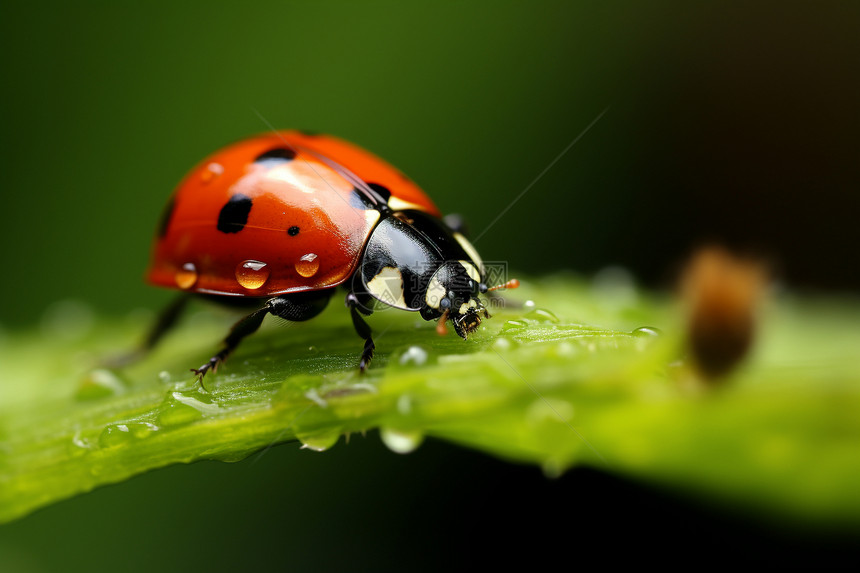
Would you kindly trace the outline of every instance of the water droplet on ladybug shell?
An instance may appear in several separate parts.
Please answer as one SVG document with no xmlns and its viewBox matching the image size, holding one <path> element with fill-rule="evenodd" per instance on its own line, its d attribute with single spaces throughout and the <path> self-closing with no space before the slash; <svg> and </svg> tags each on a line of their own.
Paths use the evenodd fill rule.
<svg viewBox="0 0 860 573">
<path fill-rule="evenodd" d="M 198 280 L 199 274 L 194 264 L 189 262 L 184 264 L 176 273 L 175 277 L 175 281 L 178 287 L 185 290 L 192 288 Z"/>
<path fill-rule="evenodd" d="M 306 278 L 314 276 L 319 269 L 319 263 L 318 256 L 312 252 L 301 257 L 299 261 L 295 264 L 295 268 L 299 275 Z"/>
<path fill-rule="evenodd" d="M 236 266 L 235 274 L 237 282 L 243 287 L 250 290 L 254 290 L 264 286 L 270 275 L 270 269 L 266 263 L 254 260 L 246 260 Z"/>
<path fill-rule="evenodd" d="M 220 163 L 212 162 L 207 165 L 202 172 L 200 177 L 202 182 L 205 184 L 210 182 L 219 176 L 224 173 L 224 168 Z"/>
</svg>

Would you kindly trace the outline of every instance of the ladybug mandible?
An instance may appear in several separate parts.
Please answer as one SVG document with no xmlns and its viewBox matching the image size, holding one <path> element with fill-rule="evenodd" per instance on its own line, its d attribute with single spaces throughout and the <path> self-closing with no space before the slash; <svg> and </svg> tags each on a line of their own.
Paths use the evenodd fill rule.
<svg viewBox="0 0 860 573">
<path fill-rule="evenodd" d="M 480 256 L 460 231 L 446 224 L 427 195 L 394 167 L 361 148 L 334 137 L 289 131 L 260 135 L 231 145 L 208 157 L 186 176 L 168 203 L 159 226 L 146 279 L 152 284 L 185 292 L 162 313 L 143 346 L 151 349 L 179 318 L 190 294 L 255 309 L 233 326 L 220 351 L 195 371 L 200 380 L 221 362 L 271 314 L 289 321 L 305 321 L 318 315 L 338 288 L 346 288 L 346 302 L 357 334 L 365 341 L 359 364 L 361 372 L 369 365 L 375 346 L 365 318 L 378 303 L 418 313 L 426 320 L 437 320 L 440 334 L 448 320 L 464 340 L 489 315 L 478 295 L 500 288 L 517 286 L 515 280 L 491 289 L 485 284 L 486 272 Z"/>
</svg>

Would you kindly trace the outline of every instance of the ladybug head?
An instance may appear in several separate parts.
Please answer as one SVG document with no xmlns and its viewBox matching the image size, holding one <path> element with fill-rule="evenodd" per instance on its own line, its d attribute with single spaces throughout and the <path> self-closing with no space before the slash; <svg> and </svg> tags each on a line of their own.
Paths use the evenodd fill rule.
<svg viewBox="0 0 860 573">
<path fill-rule="evenodd" d="M 444 329 L 444 324 L 450 320 L 457 334 L 465 339 L 478 328 L 483 318 L 489 318 L 489 314 L 479 296 L 488 290 L 486 285 L 482 283 L 479 272 L 471 262 L 463 260 L 449 261 L 441 265 L 429 281 L 424 298 L 425 305 L 421 310 L 422 316 L 428 320 L 439 317 L 440 329 Z"/>
<path fill-rule="evenodd" d="M 444 332 L 445 324 L 450 321 L 458 335 L 464 339 L 478 328 L 484 318 L 490 317 L 480 297 L 484 293 L 501 288 L 513 288 L 515 280 L 489 289 L 479 268 L 483 267 L 477 254 L 464 238 L 428 215 L 415 211 L 401 213 L 406 217 L 395 215 L 382 220 L 369 237 L 357 276 L 362 280 L 359 287 L 373 299 L 392 307 L 419 312 L 425 320 L 439 320 L 439 332 Z"/>
</svg>

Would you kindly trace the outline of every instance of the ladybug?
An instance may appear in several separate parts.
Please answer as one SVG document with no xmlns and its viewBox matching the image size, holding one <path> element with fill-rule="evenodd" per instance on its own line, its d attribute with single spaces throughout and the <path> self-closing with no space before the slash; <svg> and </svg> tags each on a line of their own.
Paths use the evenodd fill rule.
<svg viewBox="0 0 860 573">
<path fill-rule="evenodd" d="M 268 314 L 294 322 L 312 319 L 326 307 L 335 290 L 342 289 L 357 334 L 365 341 L 358 368 L 364 372 L 373 356 L 375 346 L 365 318 L 380 304 L 418 313 L 426 320 L 437 320 L 440 334 L 448 321 L 464 340 L 490 315 L 479 296 L 497 288 L 515 287 L 516 280 L 491 288 L 486 285 L 486 272 L 481 258 L 457 226 L 442 219 L 438 208 L 418 186 L 391 165 L 365 150 L 335 137 L 285 130 L 258 136 L 229 145 L 205 159 L 183 179 L 164 211 L 155 240 L 146 279 L 152 284 L 185 292 L 162 313 L 143 346 L 151 349 L 178 319 L 191 294 L 253 310 L 235 324 L 223 342 L 223 348 L 201 367 L 192 369 L 201 381 L 209 370 L 215 370 L 245 337 L 254 333 Z"/>
</svg>

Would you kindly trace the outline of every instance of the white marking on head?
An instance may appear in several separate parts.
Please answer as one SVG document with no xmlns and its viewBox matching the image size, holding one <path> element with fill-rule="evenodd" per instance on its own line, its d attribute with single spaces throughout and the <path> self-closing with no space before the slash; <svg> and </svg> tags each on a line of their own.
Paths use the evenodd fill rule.
<svg viewBox="0 0 860 573">
<path fill-rule="evenodd" d="M 468 303 L 462 303 L 459 308 L 458 311 L 459 314 L 466 314 L 470 307 Z"/>
<path fill-rule="evenodd" d="M 471 262 L 463 260 L 457 262 L 459 262 L 464 268 L 467 274 L 471 279 L 477 283 L 481 283 L 481 275 Z"/>
<path fill-rule="evenodd" d="M 395 211 L 412 210 L 424 210 L 424 207 L 414 203 L 403 200 L 393 196 L 391 196 L 388 201 L 388 205 L 391 209 Z"/>
<path fill-rule="evenodd" d="M 407 307 L 404 297 L 404 287 L 402 275 L 398 269 L 393 267 L 384 267 L 366 285 L 369 293 L 375 298 L 388 305 L 403 308 Z"/>
<path fill-rule="evenodd" d="M 481 274 L 485 272 L 483 261 L 473 245 L 460 233 L 454 231 L 453 235 L 456 240 L 475 264 L 477 264 Z M 480 278 L 476 279 L 476 281 L 480 282 Z"/>
<path fill-rule="evenodd" d="M 374 209 L 367 209 L 369 210 L 364 210 L 364 214 L 367 224 L 371 226 L 375 225 L 380 217 L 380 212 Z"/>
<path fill-rule="evenodd" d="M 447 292 L 446 288 L 438 279 L 438 270 L 431 279 L 425 294 L 425 301 L 428 306 L 435 309 L 439 309 L 440 300 L 446 296 Z"/>
</svg>

